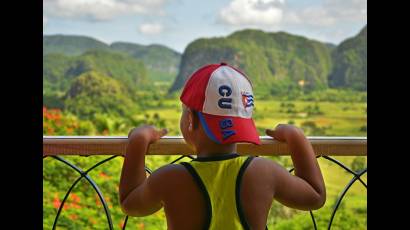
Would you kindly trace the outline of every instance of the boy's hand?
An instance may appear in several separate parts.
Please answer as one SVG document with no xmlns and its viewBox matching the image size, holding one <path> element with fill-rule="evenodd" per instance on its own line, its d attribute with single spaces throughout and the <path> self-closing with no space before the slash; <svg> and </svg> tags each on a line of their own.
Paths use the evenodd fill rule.
<svg viewBox="0 0 410 230">
<path fill-rule="evenodd" d="M 138 127 L 131 130 L 128 135 L 128 143 L 124 157 L 124 161 L 121 174 L 119 191 L 121 206 L 127 214 L 151 214 L 158 210 L 162 207 L 161 200 L 157 193 L 151 193 L 152 189 L 147 186 L 153 186 L 146 182 L 147 176 L 145 170 L 145 155 L 147 152 L 150 144 L 158 140 L 167 133 L 166 129 L 159 130 L 153 126 L 145 125 L 139 127 Z"/>
<path fill-rule="evenodd" d="M 273 177 L 274 191 L 274 195 L 276 200 L 289 207 L 305 210 L 317 209 L 323 206 L 326 200 L 326 190 L 323 178 L 315 154 L 314 150 L 311 144 L 304 134 L 302 130 L 294 126 L 279 124 L 274 130 L 270 129 L 266 129 L 266 134 L 280 141 L 285 141 L 289 148 L 289 150 L 295 170 L 295 176 L 293 176 L 286 170 L 277 166 L 272 166 L 273 170 L 272 175 L 276 175 Z"/>
<path fill-rule="evenodd" d="M 269 137 L 270 136 L 279 141 L 286 142 L 290 136 L 294 134 L 298 134 L 298 133 L 303 135 L 303 131 L 300 129 L 292 125 L 284 124 L 279 124 L 274 130 L 272 129 L 266 129 L 266 133 Z"/>
<path fill-rule="evenodd" d="M 159 130 L 154 126 L 148 125 L 144 125 L 133 129 L 129 132 L 128 137 L 129 141 L 142 140 L 143 140 L 150 144 L 158 140 L 162 137 L 166 135 L 168 131 L 164 128 Z"/>
</svg>

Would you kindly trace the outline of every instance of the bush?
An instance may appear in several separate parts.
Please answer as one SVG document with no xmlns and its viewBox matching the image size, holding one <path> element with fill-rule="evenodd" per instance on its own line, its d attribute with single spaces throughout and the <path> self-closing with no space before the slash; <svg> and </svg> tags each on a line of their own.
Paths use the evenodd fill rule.
<svg viewBox="0 0 410 230">
<path fill-rule="evenodd" d="M 307 135 L 322 136 L 326 135 L 326 130 L 330 128 L 328 127 L 321 127 L 317 126 L 315 122 L 313 121 L 306 121 L 301 124 L 301 127 Z"/>
<path fill-rule="evenodd" d="M 356 172 L 358 172 L 362 170 L 366 167 L 366 161 L 365 157 L 357 156 L 359 157 L 354 157 L 356 158 L 352 161 L 351 166 L 352 170 Z"/>
<path fill-rule="evenodd" d="M 323 111 L 321 111 L 320 107 L 316 102 L 314 106 L 309 105 L 304 108 L 303 111 L 307 113 L 309 116 L 316 115 L 322 115 L 324 114 Z"/>
</svg>

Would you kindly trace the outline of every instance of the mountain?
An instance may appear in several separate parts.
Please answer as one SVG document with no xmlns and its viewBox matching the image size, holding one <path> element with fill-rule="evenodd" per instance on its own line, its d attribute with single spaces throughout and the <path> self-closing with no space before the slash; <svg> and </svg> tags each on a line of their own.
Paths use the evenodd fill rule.
<svg viewBox="0 0 410 230">
<path fill-rule="evenodd" d="M 43 56 L 52 53 L 58 53 L 70 56 L 80 55 L 89 50 L 93 49 L 102 50 L 107 50 L 111 48 L 106 44 L 93 38 L 88 37 L 84 36 L 66 35 L 43 35 Z"/>
<path fill-rule="evenodd" d="M 120 42 L 115 42 L 110 45 L 107 44 L 90 37 L 66 35 L 45 35 L 43 38 L 43 54 L 45 55 L 57 53 L 66 55 L 67 56 L 76 56 L 81 55 L 91 50 L 98 50 L 118 52 L 130 55 L 136 59 L 142 61 L 146 66 L 148 78 L 155 80 L 169 81 L 173 81 L 178 71 L 181 55 L 181 54 L 163 45 L 148 45 L 146 46 L 132 43 Z"/>
<path fill-rule="evenodd" d="M 100 113 L 111 114 L 122 116 L 129 114 L 130 110 L 133 106 L 131 98 L 123 84 L 116 80 L 110 77 L 94 71 L 89 71 L 80 75 L 74 79 L 69 89 L 64 97 L 65 103 L 65 109 L 83 118 L 88 118 Z"/>
<path fill-rule="evenodd" d="M 249 29 L 236 32 L 226 37 L 208 38 L 199 39 L 194 41 L 188 45 L 182 56 L 180 70 L 176 79 L 170 91 L 175 91 L 182 88 L 188 77 L 197 69 L 206 64 L 224 61 L 243 70 L 252 81 L 258 92 L 265 93 L 286 93 L 291 88 L 297 88 L 299 81 L 304 80 L 306 90 L 318 89 L 327 87 L 327 78 L 332 68 L 331 49 L 329 44 L 326 44 L 299 36 L 292 35 L 284 32 L 272 33 L 267 33 L 260 30 L 254 30 Z"/>
<path fill-rule="evenodd" d="M 163 72 L 170 73 L 177 73 L 180 61 L 181 54 L 165 46 L 159 45 L 151 45 L 145 46 L 131 43 L 121 42 L 116 42 L 111 44 L 111 48 L 117 51 L 127 53 L 132 56 L 143 61 L 147 68 Z"/>
<path fill-rule="evenodd" d="M 143 63 L 125 54 L 102 50 L 90 50 L 79 56 L 67 56 L 60 54 L 48 54 L 43 57 L 43 94 L 48 95 L 52 94 L 57 95 L 62 95 L 67 91 L 75 78 L 82 74 L 91 71 L 99 72 L 98 73 L 118 81 L 131 91 L 134 90 L 139 89 L 147 83 L 145 67 Z"/>
<path fill-rule="evenodd" d="M 344 41 L 333 51 L 332 56 L 334 67 L 329 77 L 329 84 L 331 87 L 342 88 L 351 88 L 356 90 L 367 91 L 367 25 L 357 35 Z"/>
</svg>

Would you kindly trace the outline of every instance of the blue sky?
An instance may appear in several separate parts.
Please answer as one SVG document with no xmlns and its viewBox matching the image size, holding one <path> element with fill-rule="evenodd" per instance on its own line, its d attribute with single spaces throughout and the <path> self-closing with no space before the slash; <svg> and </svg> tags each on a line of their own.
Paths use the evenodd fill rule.
<svg viewBox="0 0 410 230">
<path fill-rule="evenodd" d="M 43 34 L 69 34 L 90 36 L 108 43 L 116 41 L 125 41 L 147 45 L 155 43 L 165 45 L 178 51 L 182 52 L 189 43 L 198 38 L 205 37 L 225 36 L 237 30 L 248 28 L 254 28 L 272 32 L 283 31 L 304 36 L 326 42 L 337 44 L 344 39 L 358 33 L 363 26 L 367 24 L 367 0 L 211 0 L 205 1 L 189 0 L 43 0 Z"/>
</svg>

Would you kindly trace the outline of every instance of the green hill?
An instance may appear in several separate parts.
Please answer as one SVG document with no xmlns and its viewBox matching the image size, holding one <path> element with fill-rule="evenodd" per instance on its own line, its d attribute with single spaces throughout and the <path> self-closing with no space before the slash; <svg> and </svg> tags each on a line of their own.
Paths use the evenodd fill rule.
<svg viewBox="0 0 410 230">
<path fill-rule="evenodd" d="M 116 42 L 111 44 L 111 48 L 117 51 L 127 53 L 132 56 L 143 61 L 149 71 L 150 70 L 171 74 L 175 76 L 178 70 L 181 56 L 181 54 L 167 47 L 160 45 L 150 45 L 146 46 L 130 43 L 120 42 Z"/>
<path fill-rule="evenodd" d="M 181 55 L 181 54 L 165 46 L 159 45 L 148 45 L 146 46 L 132 43 L 120 42 L 115 42 L 109 45 L 90 37 L 83 36 L 61 35 L 45 35 L 43 38 L 43 55 L 54 54 L 62 54 L 68 56 L 79 56 L 91 50 L 108 51 L 118 52 L 127 54 L 138 60 L 141 60 L 146 66 L 148 78 L 157 81 L 173 81 L 178 71 Z"/>
<path fill-rule="evenodd" d="M 66 92 L 70 86 L 73 78 L 89 71 L 95 71 L 117 80 L 133 89 L 143 86 L 146 82 L 146 71 L 143 63 L 125 54 L 99 50 L 91 50 L 79 56 L 70 57 L 59 54 L 48 54 L 43 57 L 43 84 L 45 93 L 56 92 Z"/>
<path fill-rule="evenodd" d="M 242 30 L 225 37 L 201 39 L 196 40 L 188 45 L 182 57 L 179 73 L 171 89 L 173 91 L 180 89 L 190 74 L 198 68 L 206 64 L 224 61 L 243 69 L 253 83 L 258 88 L 258 92 L 273 94 L 285 94 L 289 89 L 299 87 L 298 82 L 304 80 L 306 90 L 318 89 L 327 87 L 327 77 L 332 67 L 330 46 L 320 42 L 282 32 L 274 33 L 268 33 L 258 30 Z"/>
<path fill-rule="evenodd" d="M 43 104 L 48 107 L 65 109 L 82 118 L 88 118 L 96 114 L 102 113 L 123 116 L 129 114 L 135 106 L 136 92 L 141 89 L 147 86 L 146 71 L 143 63 L 123 53 L 116 53 L 111 51 L 95 50 L 91 50 L 79 56 L 67 56 L 60 54 L 49 54 L 44 56 L 43 61 L 43 93 L 44 99 Z"/>
<path fill-rule="evenodd" d="M 352 88 L 356 90 L 367 91 L 367 26 L 365 26 L 360 32 L 359 34 L 352 38 L 347 39 L 340 44 L 334 51 L 332 55 L 334 66 L 333 70 L 329 78 L 329 83 L 331 87 L 342 88 Z"/>
<path fill-rule="evenodd" d="M 65 109 L 75 114 L 80 117 L 91 117 L 97 114 L 103 113 L 106 114 L 112 114 L 122 116 L 127 115 L 134 106 L 130 96 L 124 86 L 117 80 L 94 71 L 88 71 L 75 78 L 65 96 L 64 95 L 65 103 Z"/>
<path fill-rule="evenodd" d="M 43 56 L 52 53 L 58 53 L 70 56 L 80 55 L 87 51 L 91 49 L 106 50 L 111 48 L 106 44 L 93 38 L 88 37 L 84 36 L 66 35 L 43 35 Z"/>
</svg>

